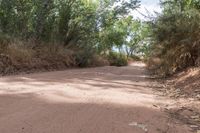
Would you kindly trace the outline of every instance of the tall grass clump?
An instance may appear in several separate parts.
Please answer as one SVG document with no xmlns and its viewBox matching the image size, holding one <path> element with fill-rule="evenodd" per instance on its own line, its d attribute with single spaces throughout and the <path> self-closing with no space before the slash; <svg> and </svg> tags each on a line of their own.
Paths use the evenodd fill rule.
<svg viewBox="0 0 200 133">
<path fill-rule="evenodd" d="M 41 43 L 40 45 L 36 45 L 34 41 L 21 41 L 17 39 L 7 38 L 1 37 L 0 40 L 0 51 L 0 74 L 9 74 L 23 72 L 41 71 L 52 70 L 57 70 L 76 66 L 76 64 L 73 51 L 68 49 L 64 46 L 59 44 Z"/>
</svg>

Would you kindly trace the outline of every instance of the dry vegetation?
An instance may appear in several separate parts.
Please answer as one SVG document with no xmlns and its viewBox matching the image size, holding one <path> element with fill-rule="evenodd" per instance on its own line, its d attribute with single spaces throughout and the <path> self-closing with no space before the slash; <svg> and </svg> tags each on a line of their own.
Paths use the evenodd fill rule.
<svg viewBox="0 0 200 133">
<path fill-rule="evenodd" d="M 160 88 L 161 94 L 167 96 L 176 100 L 177 101 L 175 110 L 169 107 L 164 110 L 171 115 L 171 117 L 184 123 L 190 127 L 195 133 L 199 133 L 200 125 L 200 89 L 199 91 L 200 85 L 200 68 L 196 68 L 192 67 L 194 68 L 189 68 L 181 72 L 176 74 L 173 76 L 162 81 L 164 85 L 165 86 Z"/>
<path fill-rule="evenodd" d="M 166 85 L 167 83 L 166 90 L 165 88 L 166 94 L 167 94 L 172 97 L 179 98 L 186 98 L 200 100 L 200 89 L 199 91 L 200 85 L 200 69 L 198 68 L 190 68 L 186 70 L 175 75 L 167 80 Z"/>
<path fill-rule="evenodd" d="M 135 21 L 129 13 L 131 11 L 139 7 L 140 2 L 136 0 L 132 1 L 112 1 L 102 0 L 98 1 L 78 0 L 43 0 L 45 1 L 37 0 L 32 1 L 10 0 L 11 1 L 4 0 L 0 0 L 0 50 L 1 70 L 0 74 L 6 74 L 31 71 L 56 70 L 72 67 L 87 67 L 108 65 L 113 62 L 119 66 L 127 64 L 127 58 L 121 58 L 121 56 L 116 56 L 112 58 L 117 60 L 111 62 L 109 53 L 113 52 L 113 47 L 122 48 L 126 40 L 130 33 L 135 33 L 142 26 L 139 21 Z M 133 46 L 126 41 L 127 48 L 132 48 Z M 109 8 L 117 4 L 116 8 Z M 118 2 L 121 2 L 121 5 L 117 5 Z M 134 36 L 131 40 L 135 40 Z M 133 43 L 136 45 L 137 41 Z M 134 28 L 136 25 L 137 29 Z"/>
<path fill-rule="evenodd" d="M 151 49 L 150 59 L 148 63 L 151 69 L 157 74 L 164 77 L 168 76 L 192 66 L 199 66 L 200 62 L 200 42 L 199 38 L 200 32 L 200 22 L 199 24 L 200 19 L 199 2 L 193 0 L 189 2 L 186 0 L 170 1 L 166 1 L 163 5 L 164 10 L 162 14 L 153 22 L 153 43 Z"/>
<path fill-rule="evenodd" d="M 0 67 L 0 74 L 2 75 L 15 74 L 23 72 L 29 73 L 31 72 L 40 71 L 59 70 L 74 67 L 78 67 L 80 63 L 77 59 L 77 55 L 81 52 L 74 52 L 74 50 L 67 49 L 67 48 L 62 45 L 52 44 L 41 44 L 36 46 L 33 41 L 24 41 L 4 39 L 5 40 L 0 40 L 1 42 Z M 95 66 L 100 66 L 109 65 L 109 62 L 105 59 L 97 55 L 91 55 L 85 60 L 89 61 L 86 65 L 86 67 Z"/>
</svg>

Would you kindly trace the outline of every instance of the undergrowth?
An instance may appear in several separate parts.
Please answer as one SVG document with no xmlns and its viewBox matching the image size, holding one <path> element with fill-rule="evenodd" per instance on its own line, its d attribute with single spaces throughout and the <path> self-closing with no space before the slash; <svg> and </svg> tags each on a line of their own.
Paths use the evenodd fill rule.
<svg viewBox="0 0 200 133">
<path fill-rule="evenodd" d="M 152 45 L 151 49 L 151 53 L 148 61 L 148 65 L 150 69 L 154 71 L 154 73 L 165 77 L 166 76 L 171 75 L 188 67 L 193 66 L 198 66 L 199 62 L 200 54 L 200 41 L 199 37 L 200 33 L 200 22 L 199 24 L 200 18 L 200 12 L 194 9 L 190 9 L 192 10 L 183 11 L 178 13 L 176 11 L 174 14 L 162 15 L 157 19 L 153 25 L 154 26 L 153 31 L 153 41 L 154 45 Z"/>
<path fill-rule="evenodd" d="M 14 39 L 2 37 L 0 39 L 0 74 L 3 75 L 14 74 L 22 72 L 48 71 L 51 70 L 60 70 L 73 67 L 93 67 L 113 65 L 114 66 L 122 66 L 127 65 L 127 60 L 126 56 L 118 53 L 112 52 L 109 55 L 105 56 L 100 55 L 96 54 L 96 52 L 91 50 L 91 51 L 75 48 L 68 49 L 70 48 L 68 48 L 63 45 L 54 43 L 43 43 L 37 44 L 33 41 L 22 41 Z"/>
</svg>

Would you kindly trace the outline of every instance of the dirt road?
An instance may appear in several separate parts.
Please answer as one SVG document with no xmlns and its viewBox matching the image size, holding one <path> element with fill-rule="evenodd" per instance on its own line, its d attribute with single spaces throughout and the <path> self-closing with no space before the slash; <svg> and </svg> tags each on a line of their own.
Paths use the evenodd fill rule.
<svg viewBox="0 0 200 133">
<path fill-rule="evenodd" d="M 107 67 L 70 70 L 37 74 L 11 76 L 0 78 L 0 133 L 191 133 L 190 129 L 185 125 L 177 121 L 171 119 L 168 114 L 160 110 L 157 105 L 162 106 L 173 103 L 175 101 L 157 95 L 154 91 L 155 87 L 152 87 L 153 82 L 147 79 L 146 77 L 144 65 L 138 62 L 127 67 Z"/>
</svg>

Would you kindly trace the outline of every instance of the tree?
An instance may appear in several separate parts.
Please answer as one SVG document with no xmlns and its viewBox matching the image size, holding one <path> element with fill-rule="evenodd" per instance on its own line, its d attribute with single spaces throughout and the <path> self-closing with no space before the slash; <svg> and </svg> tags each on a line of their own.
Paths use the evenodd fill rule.
<svg viewBox="0 0 200 133">
<path fill-rule="evenodd" d="M 171 74 L 177 71 L 190 66 L 194 66 L 197 59 L 199 57 L 200 43 L 198 35 L 199 35 L 200 23 L 199 25 L 200 17 L 200 12 L 198 6 L 200 2 L 195 0 L 166 0 L 163 4 L 163 13 L 154 21 L 152 26 L 153 30 L 153 38 L 152 43 L 153 41 L 152 50 L 152 57 L 160 57 L 160 62 L 157 68 L 161 70 L 164 75 Z"/>
<path fill-rule="evenodd" d="M 127 30 L 130 17 L 128 17 L 130 11 L 133 10 L 139 6 L 139 2 L 136 0 L 132 0 L 128 1 L 124 0 L 119 0 L 115 1 L 111 0 L 101 0 L 97 1 L 91 0 L 36 0 L 12 0 L 8 1 L 4 0 L 0 0 L 0 27 L 2 34 L 6 34 L 10 36 L 24 40 L 30 40 L 28 39 L 36 40 L 37 44 L 41 42 L 57 42 L 64 45 L 69 47 L 74 46 L 83 48 L 84 47 L 89 47 L 93 49 L 97 49 L 101 51 L 111 50 L 113 46 L 117 46 L 119 48 L 122 46 L 127 38 Z"/>
</svg>

